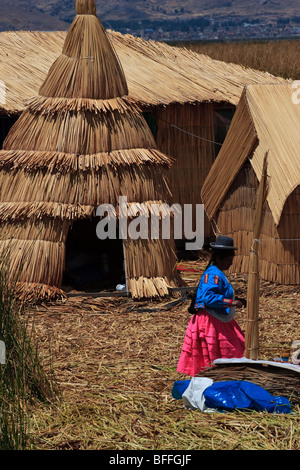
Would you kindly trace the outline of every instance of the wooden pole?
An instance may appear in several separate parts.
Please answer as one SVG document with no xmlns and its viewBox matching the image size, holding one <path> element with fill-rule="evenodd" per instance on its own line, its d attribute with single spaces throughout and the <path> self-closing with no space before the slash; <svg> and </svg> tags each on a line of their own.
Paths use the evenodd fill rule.
<svg viewBox="0 0 300 470">
<path fill-rule="evenodd" d="M 268 153 L 267 151 L 264 158 L 262 174 L 258 189 L 253 234 L 253 239 L 249 256 L 249 272 L 247 296 L 247 316 L 245 340 L 245 357 L 249 359 L 257 360 L 259 352 L 259 269 L 258 254 L 259 240 L 263 219 L 263 209 L 266 199 L 268 191 L 267 172 L 267 159 Z"/>
<path fill-rule="evenodd" d="M 123 254 L 124 265 L 125 283 L 125 288 L 127 295 L 129 292 L 128 273 L 127 266 L 126 253 L 126 249 L 124 244 L 124 240 L 122 240 Z"/>
</svg>

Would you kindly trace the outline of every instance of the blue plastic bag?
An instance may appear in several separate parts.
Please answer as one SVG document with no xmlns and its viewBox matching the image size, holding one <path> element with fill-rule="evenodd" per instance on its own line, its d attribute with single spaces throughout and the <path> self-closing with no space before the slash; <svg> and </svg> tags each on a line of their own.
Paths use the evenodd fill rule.
<svg viewBox="0 0 300 470">
<path fill-rule="evenodd" d="M 172 397 L 176 399 L 181 399 L 182 397 L 182 395 L 189 385 L 190 384 L 190 380 L 183 380 L 179 381 L 175 381 L 173 385 L 172 392 Z"/>
<path fill-rule="evenodd" d="M 274 397 L 262 387 L 247 381 L 224 381 L 214 383 L 204 391 L 205 402 L 207 407 L 211 408 L 227 410 L 229 411 L 237 409 L 264 411 L 279 413 L 291 413 L 291 406 L 289 401 L 283 397 Z"/>
</svg>

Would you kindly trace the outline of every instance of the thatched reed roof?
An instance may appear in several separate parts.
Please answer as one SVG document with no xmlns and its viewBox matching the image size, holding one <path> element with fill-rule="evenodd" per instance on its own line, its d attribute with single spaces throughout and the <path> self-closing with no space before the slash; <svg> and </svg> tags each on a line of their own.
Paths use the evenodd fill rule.
<svg viewBox="0 0 300 470">
<path fill-rule="evenodd" d="M 30 251 L 19 279 L 26 291 L 42 291 L 45 298 L 45 290 L 56 293 L 61 284 L 64 260 L 64 251 L 70 222 L 79 218 L 86 218 L 92 215 L 100 204 L 111 204 L 117 209 L 120 196 L 126 196 L 130 209 L 139 208 L 141 203 L 150 210 L 152 203 L 170 202 L 171 196 L 166 176 L 162 170 L 170 166 L 173 160 L 158 151 L 151 131 L 139 109 L 127 96 L 128 92 L 126 79 L 120 62 L 95 12 L 95 0 L 76 0 L 77 14 L 62 45 L 62 51 L 54 61 L 37 95 L 29 100 L 21 115 L 10 131 L 0 152 L 0 189 L 1 251 L 10 243 L 12 259 L 11 275 L 16 274 L 24 260 L 26 252 Z M 127 240 L 125 244 L 128 283 L 133 297 L 149 297 L 168 293 L 168 286 L 176 281 L 176 255 L 171 241 L 156 239 L 139 241 Z"/>
<path fill-rule="evenodd" d="M 241 66 L 218 61 L 182 48 L 172 47 L 166 44 L 153 41 L 149 41 L 116 32 L 109 31 L 108 36 L 117 53 L 123 68 L 127 82 L 130 96 L 136 101 L 143 105 L 154 105 L 175 103 L 212 102 L 227 102 L 237 106 L 244 86 L 250 84 L 285 83 L 283 79 L 258 71 Z M 24 100 L 36 95 L 46 76 L 51 65 L 61 53 L 66 37 L 66 32 L 0 32 L 0 80 L 5 81 L 7 88 L 7 99 L 5 104 L 0 106 L 0 113 L 20 113 L 24 107 Z"/>
<path fill-rule="evenodd" d="M 267 199 L 275 224 L 279 224 L 284 205 L 288 197 L 300 183 L 300 106 L 295 103 L 292 96 L 295 92 L 291 84 L 282 84 L 278 85 L 254 85 L 245 87 L 224 143 L 206 179 L 202 189 L 202 199 L 209 218 L 213 218 L 238 173 L 246 160 L 249 159 L 259 182 L 261 177 L 264 157 L 265 153 L 269 150 L 268 161 L 269 191 Z"/>
</svg>

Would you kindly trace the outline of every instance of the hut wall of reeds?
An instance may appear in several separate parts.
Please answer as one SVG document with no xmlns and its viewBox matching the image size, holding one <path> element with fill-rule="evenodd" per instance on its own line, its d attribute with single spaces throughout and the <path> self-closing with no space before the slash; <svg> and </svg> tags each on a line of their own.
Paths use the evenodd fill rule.
<svg viewBox="0 0 300 470">
<path fill-rule="evenodd" d="M 244 90 L 224 143 L 202 188 L 202 196 L 206 211 L 216 234 L 231 235 L 239 248 L 230 272 L 247 273 L 250 249 L 253 238 L 253 227 L 256 195 L 265 153 L 268 152 L 268 180 L 269 190 L 264 211 L 263 223 L 259 243 L 259 272 L 262 279 L 282 284 L 299 284 L 300 280 L 300 162 L 299 156 L 300 146 L 299 128 L 300 122 L 300 108 L 292 101 L 293 87 L 289 84 L 283 85 L 247 86 Z"/>
<path fill-rule="evenodd" d="M 93 217 L 99 204 L 110 204 L 118 210 L 119 196 L 126 196 L 129 208 L 134 215 L 142 207 L 149 215 L 152 203 L 162 204 L 170 202 L 171 194 L 164 170 L 172 164 L 172 159 L 158 150 L 152 134 L 140 110 L 134 102 L 128 98 L 128 88 L 123 69 L 112 45 L 95 13 L 95 2 L 91 0 L 76 0 L 77 14 L 66 36 L 61 53 L 53 63 L 37 95 L 29 100 L 21 115 L 10 131 L 0 152 L 0 218 L 1 222 L 0 249 L 3 254 L 9 249 L 11 278 L 18 281 L 17 286 L 22 297 L 54 298 L 62 294 L 61 287 L 65 258 L 65 248 L 70 224 L 76 220 Z M 124 242 L 125 270 L 129 290 L 133 298 L 154 297 L 168 294 L 169 286 L 178 285 L 174 240 L 128 240 Z"/>
<path fill-rule="evenodd" d="M 195 208 L 197 204 L 201 204 L 200 189 L 215 159 L 215 150 L 214 143 L 215 139 L 214 118 L 214 106 L 210 103 L 201 103 L 197 105 L 189 104 L 180 105 L 176 104 L 170 105 L 166 107 L 157 108 L 155 112 L 155 117 L 158 124 L 156 141 L 159 149 L 168 155 L 171 155 L 175 160 L 174 164 L 166 171 L 169 179 L 174 201 L 182 206 L 189 204 L 193 206 L 193 221 L 195 221 Z M 207 238 L 212 234 L 208 219 L 206 217 L 204 230 L 204 234 Z"/>
</svg>

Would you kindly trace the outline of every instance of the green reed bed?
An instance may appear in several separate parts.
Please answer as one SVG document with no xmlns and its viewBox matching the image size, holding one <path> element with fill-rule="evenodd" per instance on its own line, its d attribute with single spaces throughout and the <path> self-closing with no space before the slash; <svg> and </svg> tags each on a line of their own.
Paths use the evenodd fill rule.
<svg viewBox="0 0 300 470">
<path fill-rule="evenodd" d="M 53 376 L 48 378 L 39 360 L 37 346 L 34 339 L 33 326 L 29 327 L 23 317 L 23 307 L 16 300 L 14 293 L 14 287 L 8 285 L 7 259 L 3 259 L 0 265 L 0 339 L 5 345 L 5 357 L 0 366 L 0 450 L 23 450 L 32 445 L 29 438 L 29 422 L 27 412 L 27 406 L 35 400 L 46 401 L 56 394 Z"/>
</svg>

